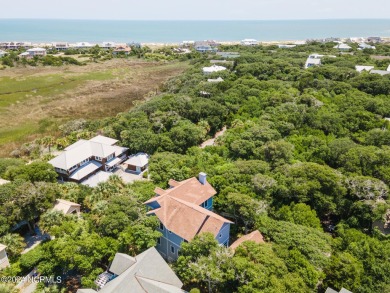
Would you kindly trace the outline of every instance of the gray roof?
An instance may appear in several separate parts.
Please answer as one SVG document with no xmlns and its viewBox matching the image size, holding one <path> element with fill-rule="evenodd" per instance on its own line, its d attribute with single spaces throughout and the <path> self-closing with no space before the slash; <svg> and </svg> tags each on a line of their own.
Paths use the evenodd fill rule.
<svg viewBox="0 0 390 293">
<path fill-rule="evenodd" d="M 92 141 L 93 139 L 102 141 L 106 141 L 110 143 L 115 140 L 98 136 L 89 141 L 85 140 L 80 140 L 73 144 L 67 147 L 63 153 L 48 162 L 55 167 L 67 170 L 81 162 L 86 159 L 92 156 L 96 156 L 104 158 L 112 154 L 119 155 L 124 152 L 128 148 L 125 148 L 118 146 L 106 144 L 100 142 Z"/>
<path fill-rule="evenodd" d="M 124 162 L 126 164 L 141 167 L 143 167 L 147 165 L 149 160 L 149 156 L 145 153 L 137 153 L 137 154 L 130 156 L 129 159 Z"/>
<path fill-rule="evenodd" d="M 117 253 L 110 267 L 109 271 L 117 275 L 121 275 L 124 272 L 130 267 L 134 264 L 136 263 L 136 259 L 126 254 L 121 253 Z"/>
<path fill-rule="evenodd" d="M 339 293 L 352 293 L 352 292 L 344 288 L 342 288 Z"/>
<path fill-rule="evenodd" d="M 339 293 L 333 289 L 329 287 L 328 287 L 325 292 L 326 293 Z"/>
<path fill-rule="evenodd" d="M 143 293 L 147 292 L 154 293 L 186 292 L 180 289 L 183 285 L 182 283 L 154 247 L 152 247 L 140 254 L 134 258 L 126 257 L 122 254 L 116 254 L 110 269 L 119 272 L 124 270 L 124 272 L 114 279 L 106 284 L 98 293 L 126 293 L 130 292 L 135 293 Z M 85 293 L 79 289 L 78 293 Z"/>
<path fill-rule="evenodd" d="M 92 161 L 79 168 L 74 172 L 70 175 L 70 178 L 76 180 L 80 180 L 84 178 L 98 169 L 103 165 L 99 163 L 94 161 Z"/>
<path fill-rule="evenodd" d="M 98 292 L 92 289 L 79 289 L 78 288 L 77 293 L 95 293 Z"/>
<path fill-rule="evenodd" d="M 373 74 L 378 74 L 383 76 L 384 75 L 390 74 L 390 71 L 380 70 L 371 70 L 370 73 Z"/>
<path fill-rule="evenodd" d="M 100 135 L 99 135 L 89 140 L 91 141 L 100 143 L 109 145 L 113 145 L 117 143 L 118 141 L 118 140 L 107 137 Z"/>
<path fill-rule="evenodd" d="M 85 180 L 80 184 L 91 186 L 89 187 L 96 187 L 99 183 L 106 182 L 112 174 L 112 173 L 107 172 L 103 171 L 99 171 L 99 172 Z"/>
</svg>

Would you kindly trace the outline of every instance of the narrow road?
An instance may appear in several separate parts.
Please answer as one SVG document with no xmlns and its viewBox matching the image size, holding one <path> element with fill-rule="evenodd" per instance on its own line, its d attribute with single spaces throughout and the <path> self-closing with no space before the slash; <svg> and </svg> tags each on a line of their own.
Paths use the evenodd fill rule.
<svg viewBox="0 0 390 293">
<path fill-rule="evenodd" d="M 203 142 L 199 147 L 201 148 L 205 148 L 206 146 L 210 146 L 214 145 L 215 141 L 216 138 L 223 135 L 227 128 L 225 127 L 227 126 L 224 126 L 221 131 L 217 132 L 214 137 Z"/>
</svg>

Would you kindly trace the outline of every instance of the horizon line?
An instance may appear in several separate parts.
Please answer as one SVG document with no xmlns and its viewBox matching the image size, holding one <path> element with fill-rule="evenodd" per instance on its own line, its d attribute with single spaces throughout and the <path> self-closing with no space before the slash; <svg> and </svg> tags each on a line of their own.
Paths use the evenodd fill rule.
<svg viewBox="0 0 390 293">
<path fill-rule="evenodd" d="M 5 20 L 67 20 L 90 21 L 311 21 L 334 20 L 390 20 L 390 18 L 316 18 L 284 19 L 103 19 L 87 18 L 83 19 L 79 18 L 20 18 L 0 17 L 0 21 Z"/>
</svg>

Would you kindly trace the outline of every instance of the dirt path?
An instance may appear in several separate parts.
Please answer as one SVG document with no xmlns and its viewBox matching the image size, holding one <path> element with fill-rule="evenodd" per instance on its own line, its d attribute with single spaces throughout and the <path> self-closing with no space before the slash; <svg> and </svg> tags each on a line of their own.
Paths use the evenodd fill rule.
<svg viewBox="0 0 390 293">
<path fill-rule="evenodd" d="M 205 148 L 206 146 L 210 146 L 214 145 L 216 138 L 223 135 L 227 128 L 225 127 L 227 126 L 224 126 L 221 131 L 217 132 L 214 137 L 203 142 L 199 147 L 201 148 Z"/>
</svg>

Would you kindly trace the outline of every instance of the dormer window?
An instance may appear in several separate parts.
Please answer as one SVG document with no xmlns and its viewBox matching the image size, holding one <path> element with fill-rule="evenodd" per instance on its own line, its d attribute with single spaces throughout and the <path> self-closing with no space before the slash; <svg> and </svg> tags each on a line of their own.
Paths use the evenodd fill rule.
<svg viewBox="0 0 390 293">
<path fill-rule="evenodd" d="M 160 229 L 160 230 L 164 231 L 164 226 L 161 222 L 159 227 Z"/>
</svg>

